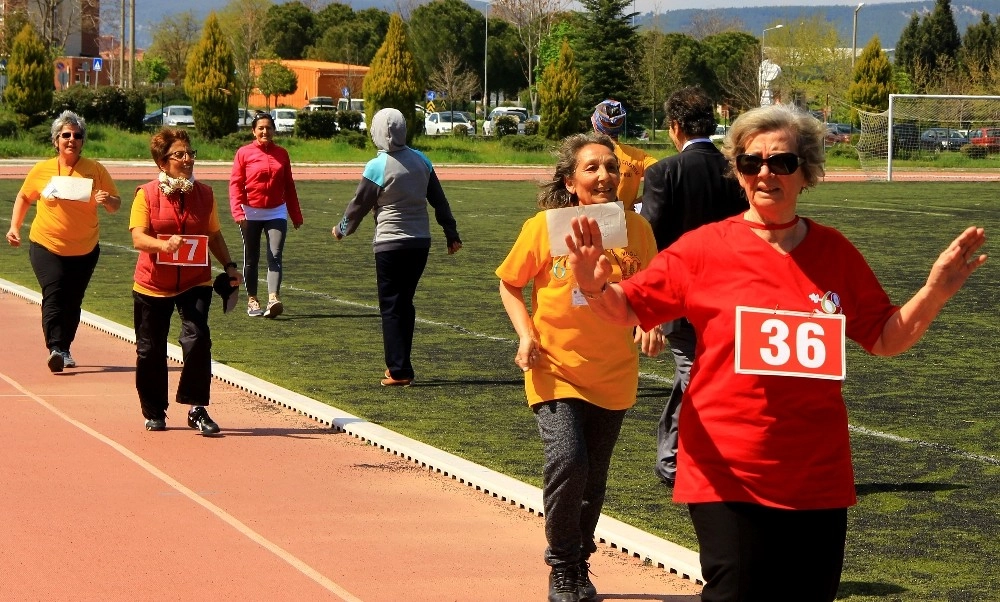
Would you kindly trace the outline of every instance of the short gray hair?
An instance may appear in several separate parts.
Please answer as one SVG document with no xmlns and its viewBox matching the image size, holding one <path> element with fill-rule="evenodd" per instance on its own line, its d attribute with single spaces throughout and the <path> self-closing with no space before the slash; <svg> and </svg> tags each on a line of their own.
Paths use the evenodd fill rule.
<svg viewBox="0 0 1000 602">
<path fill-rule="evenodd" d="M 824 124 L 807 112 L 788 105 L 769 105 L 749 110 L 738 117 L 732 125 L 722 150 L 733 168 L 737 155 L 745 153 L 747 143 L 750 138 L 762 133 L 784 130 L 792 134 L 796 142 L 798 156 L 804 161 L 801 166 L 807 187 L 815 186 L 825 174 L 825 153 L 824 140 L 826 132 Z"/>
<path fill-rule="evenodd" d="M 84 139 L 86 139 L 86 123 L 84 118 L 71 111 L 67 110 L 61 113 L 53 122 L 51 128 L 51 140 L 55 145 L 61 131 L 67 125 L 77 127 L 84 135 Z"/>
</svg>

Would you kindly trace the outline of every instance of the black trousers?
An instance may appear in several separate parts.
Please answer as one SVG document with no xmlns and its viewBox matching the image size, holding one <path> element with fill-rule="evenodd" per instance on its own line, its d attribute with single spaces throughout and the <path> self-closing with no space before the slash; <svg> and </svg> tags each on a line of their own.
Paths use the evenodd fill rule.
<svg viewBox="0 0 1000 602">
<path fill-rule="evenodd" d="M 385 363 L 393 379 L 414 379 L 414 370 L 411 363 L 411 354 L 415 324 L 415 310 L 413 300 L 417 286 L 425 268 L 430 249 L 401 249 L 375 253 L 377 283 L 382 326 Z"/>
<path fill-rule="evenodd" d="M 86 255 L 76 256 L 61 256 L 50 251 L 43 246 L 31 241 L 29 248 L 29 259 L 38 282 L 42 290 L 42 327 L 47 349 L 55 348 L 64 351 L 69 351 L 74 340 L 80 323 L 82 304 L 87 287 L 96 267 L 100 254 L 99 245 Z"/>
<path fill-rule="evenodd" d="M 702 572 L 706 582 L 701 598 L 703 602 L 832 602 L 836 597 L 842 571 L 847 527 L 847 509 L 811 510 L 782 510 L 749 503 L 721 502 L 690 504 L 689 509 L 699 542 Z"/>
<path fill-rule="evenodd" d="M 210 401 L 211 369 L 211 344 L 208 316 L 213 290 L 207 286 L 198 286 L 172 297 L 152 297 L 133 291 L 134 307 L 134 324 L 136 335 L 136 387 L 144 418 L 150 419 L 164 419 L 168 404 L 167 341 L 171 320 L 175 307 L 181 319 L 179 343 L 183 354 L 183 364 L 176 397 L 176 403 L 192 405 L 208 405 Z"/>
</svg>

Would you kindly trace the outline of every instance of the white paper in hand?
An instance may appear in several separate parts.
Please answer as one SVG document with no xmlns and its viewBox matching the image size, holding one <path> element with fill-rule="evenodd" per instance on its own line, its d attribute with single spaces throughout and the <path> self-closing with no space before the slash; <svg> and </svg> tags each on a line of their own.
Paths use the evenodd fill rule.
<svg viewBox="0 0 1000 602">
<path fill-rule="evenodd" d="M 41 194 L 45 197 L 71 201 L 76 201 L 89 202 L 92 194 L 94 180 L 89 178 L 82 178 L 66 176 L 53 176 L 50 181 Z"/>
<path fill-rule="evenodd" d="M 622 206 L 616 203 L 600 203 L 602 204 L 584 205 L 548 210 L 546 213 L 551 257 L 567 256 L 569 250 L 565 242 L 566 236 L 573 234 L 570 222 L 573 218 L 585 216 L 597 220 L 601 232 L 604 249 L 621 248 L 627 246 L 628 240 L 625 214 Z"/>
</svg>

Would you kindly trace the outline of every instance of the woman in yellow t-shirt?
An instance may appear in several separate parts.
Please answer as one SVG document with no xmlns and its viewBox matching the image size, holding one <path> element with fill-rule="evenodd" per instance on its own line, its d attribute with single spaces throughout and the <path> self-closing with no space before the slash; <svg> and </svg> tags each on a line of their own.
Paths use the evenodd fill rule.
<svg viewBox="0 0 1000 602">
<path fill-rule="evenodd" d="M 86 138 L 86 125 L 83 118 L 70 111 L 63 111 L 51 125 L 51 138 L 56 150 L 56 157 L 37 163 L 29 172 L 15 199 L 10 226 L 6 238 L 11 247 L 21 246 L 20 229 L 31 205 L 40 200 L 29 234 L 29 258 L 42 292 L 42 327 L 48 353 L 47 364 L 52 373 L 75 367 L 76 363 L 69 351 L 79 325 L 84 295 L 100 255 L 99 238 L 98 206 L 112 214 L 120 208 L 121 202 L 116 186 L 106 169 L 99 162 L 80 157 Z"/>
<path fill-rule="evenodd" d="M 573 135 L 563 142 L 553 179 L 539 192 L 538 205 L 542 210 L 526 222 L 510 253 L 495 273 L 500 279 L 500 296 L 520 340 L 515 362 L 524 372 L 527 401 L 534 412 L 544 447 L 543 494 L 547 548 L 544 561 L 551 567 L 549 602 L 596 600 L 596 589 L 589 579 L 589 557 L 596 549 L 594 534 L 604 500 L 609 464 L 626 410 L 636 402 L 638 377 L 638 353 L 632 327 L 610 327 L 590 310 L 587 302 L 604 292 L 581 290 L 563 255 L 552 258 L 548 210 L 615 202 L 619 180 L 619 166 L 613 141 L 604 134 Z M 627 236 L 627 245 L 607 251 L 618 281 L 629 278 L 647 265 L 657 252 L 650 224 L 639 215 L 629 210 L 623 213 Z M 654 356 L 663 346 L 663 335 L 639 332 L 643 350 Z M 531 284 L 533 315 L 529 315 L 522 290 Z"/>
</svg>

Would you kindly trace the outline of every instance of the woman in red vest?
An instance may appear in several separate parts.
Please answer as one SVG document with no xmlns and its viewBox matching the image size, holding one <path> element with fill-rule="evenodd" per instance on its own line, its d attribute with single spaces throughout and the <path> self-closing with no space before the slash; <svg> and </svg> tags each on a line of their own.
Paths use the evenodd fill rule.
<svg viewBox="0 0 1000 602">
<path fill-rule="evenodd" d="M 167 340 L 170 323 L 175 307 L 181 318 L 180 343 L 183 354 L 183 365 L 176 397 L 176 403 L 189 405 L 188 425 L 206 435 L 217 434 L 220 429 L 204 408 L 209 404 L 211 375 L 211 344 L 208 316 L 213 290 L 213 278 L 210 255 L 222 263 L 232 286 L 239 286 L 242 277 L 231 257 L 222 233 L 212 189 L 205 184 L 193 181 L 192 174 L 196 155 L 186 131 L 165 128 L 151 138 L 150 153 L 161 171 L 157 179 L 137 188 L 129 223 L 134 246 L 140 253 L 134 276 L 133 297 L 137 352 L 136 384 L 147 431 L 166 430 L 166 410 L 168 406 Z"/>
</svg>

